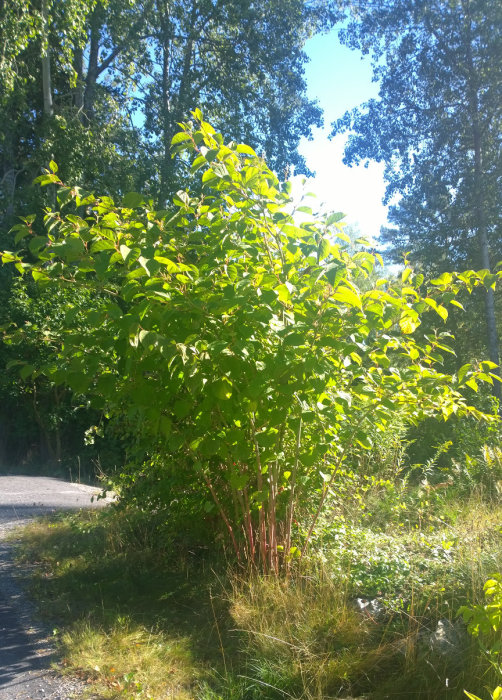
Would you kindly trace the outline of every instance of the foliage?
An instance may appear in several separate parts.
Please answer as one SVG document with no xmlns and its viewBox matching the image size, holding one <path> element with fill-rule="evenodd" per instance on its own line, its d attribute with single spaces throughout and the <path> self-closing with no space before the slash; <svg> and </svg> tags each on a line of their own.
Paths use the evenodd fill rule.
<svg viewBox="0 0 502 700">
<path fill-rule="evenodd" d="M 314 33 L 330 27 L 340 14 L 334 3 L 317 0 L 285 0 L 279 5 L 272 0 L 257 3 L 235 0 L 223 4 L 213 1 L 169 2 L 157 0 L 148 13 L 151 36 L 145 59 L 150 71 L 140 70 L 144 101 L 145 133 L 149 141 L 148 152 L 152 186 L 158 190 L 158 201 L 165 202 L 180 185 L 180 172 L 174 172 L 170 151 L 171 139 L 178 130 L 178 125 L 197 104 L 217 127 L 232 138 L 246 141 L 258 152 L 263 152 L 275 173 L 282 173 L 294 166 L 297 172 L 310 173 L 303 157 L 298 152 L 299 139 L 312 136 L 312 127 L 322 125 L 321 111 L 315 102 L 307 98 L 303 67 L 306 60 L 302 45 Z"/>
<path fill-rule="evenodd" d="M 201 104 L 216 122 L 236 137 L 250 139 L 256 148 L 264 151 L 279 171 L 293 165 L 307 173 L 306 164 L 297 151 L 300 138 L 311 135 L 312 126 L 321 126 L 321 110 L 305 95 L 303 43 L 314 32 L 330 26 L 339 13 L 332 6 L 318 0 L 289 0 L 280 4 L 233 1 L 222 5 L 212 0 L 167 3 L 163 0 L 75 0 L 3 3 L 0 15 L 0 66 L 3 78 L 0 94 L 0 158 L 0 220 L 12 226 L 14 214 L 35 209 L 34 196 L 41 194 L 31 188 L 31 181 L 53 157 L 61 164 L 65 179 L 112 194 L 141 186 L 162 202 L 172 196 L 173 176 L 169 145 L 178 123 L 196 104 Z"/>
<path fill-rule="evenodd" d="M 385 162 L 387 186 L 386 201 L 391 201 L 390 220 L 395 226 L 383 232 L 382 239 L 389 244 L 392 257 L 397 261 L 407 252 L 430 273 L 437 274 L 454 266 L 460 269 L 473 266 L 492 270 L 501 256 L 498 207 L 501 169 L 499 138 L 502 114 L 501 109 L 502 72 L 500 63 L 501 37 L 497 29 L 502 21 L 500 4 L 484 0 L 456 0 L 446 3 L 407 0 L 403 2 L 351 7 L 351 20 L 340 36 L 343 42 L 373 56 L 374 75 L 380 82 L 379 97 L 347 113 L 335 124 L 333 134 L 351 129 L 345 157 L 348 164 L 370 159 Z M 484 298 L 490 358 L 498 364 L 497 318 L 492 292 L 488 291 Z M 471 325 L 468 329 L 471 345 L 478 342 L 479 328 Z M 481 312 L 476 304 L 472 314 L 477 317 Z M 501 397 L 496 385 L 493 393 Z"/>
<path fill-rule="evenodd" d="M 356 131 L 349 136 L 346 159 L 350 163 L 372 158 L 386 163 L 387 201 L 397 193 L 403 196 L 391 210 L 391 219 L 399 227 L 387 234 L 397 259 L 411 250 L 415 259 L 423 261 L 438 274 L 453 265 L 461 269 L 473 265 L 484 266 L 479 255 L 479 243 L 472 234 L 480 224 L 474 199 L 478 195 L 474 180 L 474 139 L 478 128 L 482 139 L 484 192 L 483 203 L 495 261 L 502 255 L 497 234 L 496 183 L 500 173 L 500 156 L 497 152 L 500 123 L 500 93 L 502 74 L 499 59 L 500 37 L 495 28 L 501 24 L 500 6 L 484 0 L 456 0 L 450 3 L 436 4 L 409 2 L 354 8 L 348 27 L 340 35 L 343 42 L 373 56 L 375 77 L 380 79 L 379 97 L 345 115 L 334 127 L 337 132 L 351 127 Z"/>
<path fill-rule="evenodd" d="M 40 283 L 83 289 L 92 302 L 87 309 L 68 308 L 64 320 L 64 344 L 44 366 L 22 368 L 25 378 L 43 372 L 52 381 L 93 397 L 93 405 L 122 418 L 122 424 L 151 455 L 158 448 L 168 455 L 174 468 L 184 470 L 208 489 L 207 511 L 215 507 L 227 528 L 237 556 L 278 572 L 281 551 L 286 565 L 298 551 L 291 541 L 296 504 L 310 502 L 314 514 L 302 549 L 304 553 L 318 514 L 348 454 L 371 447 L 371 430 L 385 431 L 391 412 L 399 410 L 404 420 L 419 420 L 428 415 L 483 417 L 460 393 L 466 387 L 476 390 L 480 381 L 492 382 L 492 364 L 484 361 L 476 369 L 466 365 L 453 377 L 441 371 L 442 353 L 450 352 L 441 333 L 422 336 L 417 331 L 423 315 L 430 311 L 445 319 L 459 289 L 483 284 L 483 273 L 444 274 L 422 293 L 424 279 L 407 268 L 399 285 L 380 280 L 367 288 L 379 257 L 364 251 L 349 254 L 342 243 L 346 240 L 338 214 L 297 226 L 287 210 L 290 184 L 282 185 L 248 145 L 224 145 L 223 138 L 196 112 L 197 122 L 173 138 L 176 149 L 193 157 L 192 171 L 202 171 L 203 195 L 196 197 L 179 190 L 170 211 L 157 211 L 139 194 L 129 193 L 119 207 L 108 197 L 99 198 L 61 184 L 55 163 L 39 181 L 59 186 L 58 202 L 68 213 L 46 210 L 46 236 L 36 236 L 30 218 L 17 228 L 16 237 L 39 260 L 33 264 L 7 251 L 2 258 Z M 237 543 L 243 533 L 244 549 Z"/>
<path fill-rule="evenodd" d="M 3 434 L 0 446 L 3 462 L 11 468 L 22 466 L 26 469 L 40 468 L 46 465 L 59 475 L 73 474 L 76 478 L 92 478 L 95 470 L 91 462 L 99 457 L 98 446 L 85 445 L 85 432 L 91 423 L 99 422 L 101 415 L 91 409 L 84 397 L 72 393 L 65 387 L 56 385 L 44 374 L 34 375 L 32 370 L 50 360 L 63 346 L 65 317 L 72 310 L 76 323 L 82 322 L 82 310 L 89 306 L 89 297 L 84 289 L 50 287 L 41 288 L 32 281 L 20 278 L 12 281 L 12 292 L 2 310 L 2 326 L 3 342 L 0 348 L 0 361 L 6 369 L 1 375 L 0 392 L 6 399 L 0 410 L 0 422 Z M 107 437 L 110 447 L 115 447 L 115 455 L 111 449 L 101 451 L 105 457 L 103 464 L 109 471 L 123 458 L 110 432 Z M 14 403 L 18 410 L 13 414 L 9 407 Z"/>
<path fill-rule="evenodd" d="M 17 216 L 55 206 L 55 189 L 32 187 L 33 180 L 52 159 L 59 163 L 61 179 L 113 196 L 140 188 L 162 206 L 190 175 L 182 163 L 171 159 L 170 143 L 179 123 L 197 103 L 203 105 L 213 120 L 235 138 L 247 138 L 282 173 L 294 166 L 297 172 L 309 172 L 298 148 L 301 137 L 310 137 L 313 127 L 322 125 L 321 109 L 306 96 L 303 43 L 315 32 L 330 27 L 339 14 L 334 3 L 317 0 L 288 0 L 282 3 L 233 0 L 222 4 L 213 0 L 186 2 L 159 0 L 51 0 L 0 2 L 0 249 L 12 248 L 11 226 L 18 222 Z M 27 387 L 10 383 L 0 400 L 8 416 L 16 412 L 12 391 L 21 396 Z M 6 312 L 11 291 L 9 274 L 1 274 L 0 293 L 2 312 Z M 5 424 L 1 430 L 10 436 L 10 452 L 22 453 L 26 444 Z M 39 386 L 37 395 L 42 405 L 50 406 L 54 397 L 51 385 Z M 18 344 L 19 356 L 29 358 L 32 348 Z M 63 441 L 70 432 L 69 424 L 62 431 Z M 52 419 L 42 411 L 41 418 L 46 423 Z M 61 449 L 74 451 L 70 443 Z M 0 325 L 11 320 L 3 315 Z"/>
<path fill-rule="evenodd" d="M 501 661 L 502 641 L 502 578 L 501 574 L 496 574 L 484 584 L 484 593 L 486 600 L 485 605 L 461 606 L 459 613 L 468 624 L 468 629 L 471 634 L 479 639 L 480 646 L 490 663 L 497 671 L 502 679 L 502 665 Z M 502 686 L 498 686 L 493 692 L 492 696 L 493 700 L 498 700 L 502 695 Z M 481 700 L 467 691 L 466 695 L 472 700 Z"/>
</svg>

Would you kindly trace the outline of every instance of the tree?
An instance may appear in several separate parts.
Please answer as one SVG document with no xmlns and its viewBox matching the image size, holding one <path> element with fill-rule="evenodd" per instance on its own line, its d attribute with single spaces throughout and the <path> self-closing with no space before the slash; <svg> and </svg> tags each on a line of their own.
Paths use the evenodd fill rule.
<svg viewBox="0 0 502 700">
<path fill-rule="evenodd" d="M 6 3 L 0 21 L 1 46 L 0 63 L 5 78 L 0 88 L 3 202 L 5 226 L 10 225 L 16 208 L 24 209 L 33 176 L 53 158 L 60 162 L 65 176 L 85 187 L 108 190 L 111 195 L 140 187 L 160 202 L 169 199 L 174 172 L 169 145 L 180 121 L 199 103 L 219 126 L 235 138 L 246 138 L 265 153 L 278 173 L 291 166 L 307 173 L 306 164 L 297 149 L 301 136 L 310 136 L 312 127 L 321 125 L 321 109 L 305 95 L 303 44 L 312 33 L 331 26 L 338 13 L 319 0 L 288 0 L 279 6 L 272 2 L 256 4 L 251 0 L 171 2 L 164 0 L 63 0 L 41 0 L 35 3 Z"/>
<path fill-rule="evenodd" d="M 196 120 L 173 138 L 174 149 L 190 155 L 192 173 L 201 173 L 202 193 L 196 196 L 180 189 L 170 209 L 158 211 L 138 193 L 129 193 L 118 206 L 109 197 L 97 198 L 61 184 L 54 164 L 39 182 L 59 186 L 58 201 L 67 213 L 47 210 L 45 237 L 34 236 L 32 218 L 18 227 L 16 238 L 38 261 L 31 263 L 26 255 L 4 252 L 2 258 L 43 285 L 81 289 L 92 302 L 78 322 L 72 312 L 62 319 L 64 343 L 45 364 L 21 368 L 25 379 L 42 373 L 56 385 L 66 384 L 122 420 L 150 454 L 162 450 L 168 470 L 188 473 L 190 481 L 206 488 L 202 503 L 214 508 L 224 522 L 237 557 L 278 574 L 281 562 L 287 570 L 292 557 L 303 554 L 328 493 L 335 485 L 348 454 L 371 447 L 371 430 L 384 431 L 393 410 L 411 421 L 438 414 L 446 420 L 451 414 L 481 416 L 462 394 L 477 387 L 477 380 L 492 382 L 493 363 L 483 361 L 476 370 L 466 365 L 454 377 L 441 371 L 442 353 L 450 351 L 441 334 L 420 335 L 421 318 L 430 311 L 444 321 L 459 289 L 483 284 L 483 277 L 473 272 L 446 274 L 425 288 L 423 277 L 407 268 L 399 285 L 372 278 L 379 258 L 363 250 L 350 254 L 344 244 L 352 245 L 336 214 L 297 226 L 288 211 L 291 184 L 282 184 L 248 145 L 229 144 L 195 111 Z M 310 514 L 310 529 L 305 541 L 294 543 L 294 515 L 302 507 Z"/>
<path fill-rule="evenodd" d="M 63 176 L 84 186 L 98 186 L 114 193 L 131 189 L 141 180 L 141 174 L 136 162 L 139 143 L 137 131 L 129 126 L 124 116 L 123 109 L 130 83 L 123 72 L 122 90 L 118 91 L 103 70 L 98 76 L 106 83 L 94 90 L 93 100 L 86 100 L 94 109 L 95 118 L 92 123 L 83 112 L 82 80 L 89 72 L 83 58 L 96 3 L 88 0 L 42 1 L 36 2 L 5 2 L 0 5 L 0 225 L 0 245 L 9 247 L 12 240 L 11 227 L 17 220 L 16 215 L 55 203 L 55 188 L 50 188 L 45 192 L 32 185 L 33 180 L 54 157 L 64 163 Z M 61 455 L 65 456 L 65 445 L 58 446 L 58 432 L 67 448 L 75 449 L 77 440 L 71 435 L 75 422 L 69 392 L 60 397 L 56 389 L 41 378 L 28 387 L 23 382 L 16 387 L 12 372 L 4 376 L 0 388 L 3 430 L 8 436 L 6 457 L 25 457 L 28 449 L 41 460 L 57 464 Z M 32 332 L 41 326 L 40 315 L 56 316 L 50 300 L 42 296 L 32 300 L 32 288 L 11 287 L 11 275 L 3 268 L 0 280 L 0 324 L 7 334 L 0 348 L 1 360 L 10 361 L 14 352 L 28 360 L 32 354 L 43 355 L 46 350 L 43 333 Z M 12 329 L 13 314 L 20 327 L 31 322 L 31 333 L 18 333 L 17 345 L 7 345 Z M 114 51 L 123 34 L 127 15 L 126 4 L 122 3 L 122 25 L 116 19 L 113 29 Z M 17 413 L 24 417 L 14 426 L 11 418 Z M 40 307 L 37 322 L 34 307 L 37 303 Z M 37 423 L 43 436 L 41 442 L 37 436 Z M 131 62 L 132 48 L 125 56 Z"/>
<path fill-rule="evenodd" d="M 375 79 L 380 80 L 380 97 L 349 113 L 333 125 L 333 134 L 351 129 L 344 161 L 350 164 L 369 158 L 386 163 L 387 201 L 398 195 L 400 200 L 390 208 L 390 220 L 396 227 L 383 232 L 382 239 L 390 245 L 390 255 L 397 261 L 406 251 L 435 275 L 453 266 L 460 268 L 473 266 L 491 271 L 494 263 L 502 257 L 499 204 L 502 169 L 500 138 L 502 119 L 502 66 L 500 60 L 502 49 L 502 6 L 487 0 L 453 0 L 449 2 L 404 0 L 398 3 L 381 3 L 352 6 L 352 20 L 340 36 L 347 45 L 373 55 Z M 499 351 L 493 290 L 489 285 L 485 295 L 485 315 L 489 358 L 498 365 Z M 496 384 L 496 394 L 500 399 L 500 387 Z"/>
<path fill-rule="evenodd" d="M 0 18 L 0 32 L 4 49 L 0 63 L 5 77 L 0 90 L 0 143 L 2 147 L 0 217 L 4 236 L 14 221 L 14 213 L 28 210 L 43 202 L 34 202 L 33 178 L 55 157 L 65 164 L 66 175 L 83 185 L 104 185 L 105 177 L 110 191 L 133 186 L 129 178 L 133 170 L 129 160 L 129 173 L 125 154 L 137 155 L 137 144 L 131 144 L 133 130 L 127 128 L 119 99 L 113 100 L 114 93 L 110 85 L 100 94 L 99 107 L 100 116 L 91 127 L 83 122 L 81 83 L 84 76 L 77 68 L 87 42 L 88 29 L 95 12 L 95 3 L 84 0 L 66 0 L 63 4 L 44 0 L 39 3 L 6 3 L 5 11 Z M 94 88 L 94 100 L 86 100 L 96 112 L 97 96 Z M 122 90 L 127 93 L 129 87 L 124 77 Z"/>
<path fill-rule="evenodd" d="M 60 349 L 64 339 L 64 318 L 71 313 L 78 324 L 79 309 L 88 307 L 89 301 L 84 291 L 58 288 L 42 289 L 31 281 L 18 278 L 13 281 L 12 291 L 3 314 L 9 320 L 1 328 L 3 341 L 0 347 L 0 362 L 5 369 L 0 376 L 0 392 L 3 398 L 0 410 L 0 432 L 4 434 L 0 441 L 0 462 L 9 465 L 49 464 L 60 473 L 67 468 L 75 455 L 83 459 L 86 472 L 88 466 L 85 462 L 84 433 L 90 421 L 99 419 L 83 403 L 64 386 L 58 386 L 43 374 L 36 376 L 31 371 L 34 367 L 43 365 Z M 24 367 L 20 382 L 17 368 Z M 11 410 L 14 404 L 17 411 Z"/>
<path fill-rule="evenodd" d="M 159 201 L 167 200 L 172 194 L 172 180 L 180 177 L 175 172 L 170 150 L 171 139 L 178 130 L 178 124 L 198 105 L 216 126 L 233 138 L 251 143 L 258 152 L 263 152 L 274 170 L 281 173 L 293 165 L 299 172 L 307 173 L 306 163 L 297 151 L 301 136 L 311 137 L 312 126 L 320 126 L 322 121 L 320 108 L 306 96 L 303 66 L 307 59 L 303 50 L 304 43 L 313 33 L 329 27 L 338 15 L 319 0 L 288 0 L 279 4 L 270 0 L 257 3 L 250 0 L 233 0 L 223 3 L 212 0 L 191 0 L 187 2 L 172 2 L 157 0 L 150 22 L 152 52 L 151 75 L 144 81 L 146 130 L 151 146 L 151 159 L 158 163 Z"/>
</svg>

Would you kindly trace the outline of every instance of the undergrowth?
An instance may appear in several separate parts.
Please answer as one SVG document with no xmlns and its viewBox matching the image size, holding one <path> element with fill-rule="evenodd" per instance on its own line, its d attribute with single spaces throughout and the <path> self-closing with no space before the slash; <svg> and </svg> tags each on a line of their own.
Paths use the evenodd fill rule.
<svg viewBox="0 0 502 700">
<path fill-rule="evenodd" d="M 460 607 L 482 605 L 484 581 L 502 570 L 502 506 L 499 499 L 502 471 L 502 454 L 497 447 L 484 447 L 460 464 L 452 457 L 447 470 L 444 458 L 452 443 L 442 442 L 424 464 L 407 465 L 404 442 L 398 425 L 396 440 L 382 446 L 382 456 L 375 452 L 375 462 L 342 474 L 312 538 L 306 555 L 284 579 L 237 567 L 215 548 L 212 521 L 171 520 L 167 510 L 142 508 L 140 499 L 99 511 L 66 514 L 34 523 L 19 534 L 19 557 L 32 566 L 31 588 L 44 618 L 52 622 L 62 670 L 84 678 L 94 697 L 157 700 L 326 700 L 334 698 L 461 700 L 466 689 L 488 698 L 499 680 L 493 666 L 458 616 Z M 300 542 L 303 534 L 301 519 L 295 532 Z"/>
<path fill-rule="evenodd" d="M 154 519 L 138 510 L 120 509 L 64 515 L 29 526 L 21 535 L 20 558 L 34 565 L 31 587 L 44 617 L 52 622 L 63 670 L 83 677 L 101 698 L 175 698 L 181 700 L 247 700 L 291 698 L 315 700 L 340 697 L 453 699 L 463 697 L 463 688 L 490 687 L 490 672 L 474 644 L 456 620 L 457 609 L 466 602 L 479 600 L 486 575 L 502 568 L 501 526 L 502 508 L 474 497 L 457 509 L 454 521 L 419 528 L 415 525 L 375 530 L 362 521 L 352 526 L 340 519 L 319 529 L 322 533 L 308 559 L 285 581 L 229 568 L 202 545 L 180 540 L 179 548 L 162 547 Z M 450 654 L 434 641 L 439 621 L 457 631 L 458 644 Z"/>
</svg>

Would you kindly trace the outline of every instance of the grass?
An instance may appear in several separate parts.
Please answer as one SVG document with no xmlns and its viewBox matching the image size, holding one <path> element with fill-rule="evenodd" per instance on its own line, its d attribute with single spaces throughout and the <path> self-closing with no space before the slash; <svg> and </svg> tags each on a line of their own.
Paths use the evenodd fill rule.
<svg viewBox="0 0 502 700">
<path fill-rule="evenodd" d="M 311 556 L 287 581 L 231 570 L 206 548 L 185 542 L 173 549 L 172 539 L 161 540 L 154 516 L 130 509 L 74 514 L 37 522 L 22 532 L 18 556 L 34 565 L 31 585 L 42 614 L 54 627 L 63 670 L 88 680 L 89 688 L 101 698 L 138 698 L 190 700 L 323 700 L 349 697 L 454 700 L 464 698 L 463 687 L 476 691 L 496 685 L 474 642 L 459 628 L 461 644 L 454 654 L 444 654 L 430 642 L 440 620 L 453 626 L 459 605 L 480 599 L 485 577 L 502 568 L 501 505 L 477 496 L 461 502 L 452 498 L 430 503 L 428 517 L 419 524 L 398 508 L 385 518 L 388 526 L 377 528 L 369 515 L 347 525 L 347 520 L 325 521 Z M 382 615 L 360 613 L 355 601 L 358 596 L 378 597 L 386 606 Z M 389 505 L 378 503 L 373 494 L 371 501 L 376 511 Z"/>
<path fill-rule="evenodd" d="M 131 523 L 126 514 L 92 512 L 64 515 L 53 521 L 41 520 L 24 530 L 20 553 L 23 561 L 36 563 L 31 580 L 31 589 L 39 603 L 42 614 L 54 626 L 64 669 L 85 678 L 103 698 L 130 697 L 178 698 L 182 700 L 193 697 L 192 689 L 219 664 L 218 637 L 213 613 L 221 615 L 221 601 L 211 601 L 209 588 L 210 572 L 197 564 L 197 575 L 192 575 L 190 560 L 174 564 L 151 546 L 140 526 L 131 531 Z"/>
<path fill-rule="evenodd" d="M 168 639 L 161 633 L 150 630 L 130 619 L 119 616 L 110 627 L 98 626 L 88 620 L 79 621 L 61 635 L 60 642 L 61 648 L 67 651 L 68 656 L 63 659 L 63 665 L 78 671 L 87 681 L 91 681 L 104 697 L 121 697 L 125 694 L 142 695 L 143 688 L 152 690 L 157 696 L 183 698 L 191 697 L 186 688 L 196 679 L 196 674 L 186 638 Z"/>
</svg>

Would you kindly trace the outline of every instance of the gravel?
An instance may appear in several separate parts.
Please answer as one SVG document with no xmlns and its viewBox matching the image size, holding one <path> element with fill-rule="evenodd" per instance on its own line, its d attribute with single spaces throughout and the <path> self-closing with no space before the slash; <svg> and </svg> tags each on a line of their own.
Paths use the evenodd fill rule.
<svg viewBox="0 0 502 700">
<path fill-rule="evenodd" d="M 96 500 L 99 489 L 79 484 L 71 484 L 51 477 L 0 476 L 0 700 L 67 700 L 83 697 L 85 686 L 77 679 L 58 676 L 54 649 L 51 642 L 51 631 L 35 620 L 34 607 L 25 595 L 18 580 L 19 569 L 12 557 L 12 544 L 4 539 L 13 528 L 27 523 L 34 517 L 63 510 L 76 510 L 89 507 L 100 507 L 106 504 L 106 500 Z"/>
</svg>

